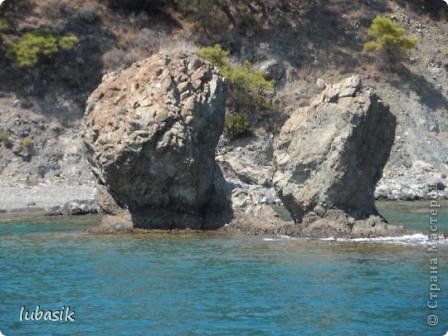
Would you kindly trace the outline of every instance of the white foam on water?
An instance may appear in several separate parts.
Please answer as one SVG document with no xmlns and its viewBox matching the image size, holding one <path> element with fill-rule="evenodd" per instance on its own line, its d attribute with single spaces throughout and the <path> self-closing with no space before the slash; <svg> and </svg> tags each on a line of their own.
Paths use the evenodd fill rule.
<svg viewBox="0 0 448 336">
<path fill-rule="evenodd" d="M 277 235 L 274 237 L 269 237 L 263 238 L 263 241 L 277 241 L 294 240 L 303 240 L 301 241 L 311 240 L 311 238 L 297 237 L 292 237 L 287 235 L 283 235 L 279 234 L 281 235 Z"/>
<path fill-rule="evenodd" d="M 427 234 L 420 233 L 412 234 L 398 236 L 375 237 L 373 238 L 337 238 L 333 237 L 321 238 L 318 240 L 323 241 L 343 242 L 350 243 L 360 243 L 383 244 L 410 245 L 427 245 L 430 240 Z M 272 241 L 295 240 L 313 240 L 309 238 L 297 238 L 285 235 L 279 235 L 274 238 L 263 238 L 263 241 Z M 448 237 L 439 234 L 439 238 L 436 242 L 440 245 L 448 245 Z M 434 240 L 431 240 L 432 243 Z"/>
<path fill-rule="evenodd" d="M 327 238 L 322 238 L 319 240 L 324 241 L 332 241 L 337 240 L 333 237 L 329 237 Z"/>
<path fill-rule="evenodd" d="M 282 239 L 268 238 L 263 238 L 263 241 L 279 241 Z"/>
<path fill-rule="evenodd" d="M 386 244 L 409 245 L 427 245 L 430 240 L 428 236 L 421 233 L 417 233 L 413 234 L 398 236 L 392 236 L 369 238 L 336 238 L 331 240 L 338 242 L 347 242 L 370 243 Z M 448 245 L 448 238 L 444 237 L 443 235 L 439 235 L 439 239 L 436 242 L 440 245 Z M 329 240 L 328 238 L 324 240 Z"/>
<path fill-rule="evenodd" d="M 278 235 L 279 238 L 289 240 L 293 240 L 297 239 L 297 238 L 286 235 L 280 235 L 282 234 Z"/>
</svg>

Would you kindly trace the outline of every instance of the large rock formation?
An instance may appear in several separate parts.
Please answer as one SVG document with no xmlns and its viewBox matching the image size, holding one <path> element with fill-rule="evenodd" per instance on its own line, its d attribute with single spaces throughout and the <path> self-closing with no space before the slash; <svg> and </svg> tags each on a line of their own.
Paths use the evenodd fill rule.
<svg viewBox="0 0 448 336">
<path fill-rule="evenodd" d="M 394 139 L 396 122 L 394 117 L 378 97 L 368 89 L 364 89 L 358 76 L 353 76 L 337 84 L 328 86 L 308 107 L 298 110 L 285 124 L 277 141 L 274 156 L 275 172 L 273 182 L 278 195 L 290 212 L 302 235 L 314 236 L 379 235 L 389 233 L 397 229 L 387 225 L 375 209 L 374 195 L 375 185 L 381 177 L 383 168 L 387 161 Z"/>
<path fill-rule="evenodd" d="M 88 159 L 98 180 L 98 201 L 105 212 L 112 215 L 123 216 L 137 228 L 165 229 L 180 228 L 205 229 L 218 224 L 206 216 L 218 213 L 224 206 L 224 198 L 215 187 L 222 178 L 214 158 L 215 148 L 223 129 L 225 112 L 226 90 L 225 82 L 214 67 L 193 55 L 172 54 L 158 54 L 137 63 L 125 70 L 112 73 L 104 77 L 101 84 L 88 99 L 86 113 L 81 130 L 88 152 Z"/>
</svg>

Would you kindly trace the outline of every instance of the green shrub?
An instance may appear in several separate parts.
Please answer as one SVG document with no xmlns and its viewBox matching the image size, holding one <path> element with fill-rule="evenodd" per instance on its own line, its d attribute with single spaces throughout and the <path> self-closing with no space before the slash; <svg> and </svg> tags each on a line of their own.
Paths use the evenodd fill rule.
<svg viewBox="0 0 448 336">
<path fill-rule="evenodd" d="M 68 35 L 60 37 L 48 32 L 41 31 L 39 32 L 28 32 L 22 35 L 18 40 L 7 43 L 7 56 L 13 60 L 18 67 L 27 67 L 35 65 L 41 56 L 49 56 L 63 50 L 70 50 L 74 48 L 79 41 L 77 37 L 73 35 Z"/>
<path fill-rule="evenodd" d="M 197 54 L 202 58 L 208 61 L 219 68 L 224 77 L 227 79 L 230 89 L 230 95 L 234 102 L 239 108 L 244 110 L 269 109 L 272 104 L 263 95 L 264 91 L 273 89 L 274 82 L 266 79 L 263 72 L 255 70 L 251 64 L 247 61 L 240 65 L 232 67 L 229 56 L 229 52 L 225 50 L 219 45 L 205 47 L 198 50 Z"/>
<path fill-rule="evenodd" d="M 1 33 L 7 30 L 8 28 L 9 30 L 9 26 L 7 22 L 1 19 L 0 20 L 0 33 Z"/>
<path fill-rule="evenodd" d="M 273 90 L 273 82 L 266 79 L 263 72 L 254 70 L 251 64 L 247 60 L 241 65 L 236 67 L 230 71 L 229 77 L 228 79 L 231 85 L 237 89 L 245 91 L 253 95 L 259 95 L 262 91 L 267 90 Z"/>
<path fill-rule="evenodd" d="M 406 36 L 406 30 L 398 24 L 387 18 L 382 16 L 377 16 L 373 21 L 368 31 L 368 34 L 372 39 L 364 44 L 364 51 L 375 51 L 384 53 L 388 61 L 394 61 L 399 57 L 407 53 L 415 47 L 417 43 L 417 39 Z"/>
<path fill-rule="evenodd" d="M 11 145 L 11 140 L 10 140 L 8 132 L 1 130 L 0 131 L 0 144 L 4 144 L 7 148 L 8 147 Z"/>
<path fill-rule="evenodd" d="M 242 137 L 248 133 L 249 125 L 248 126 L 248 121 L 245 115 L 243 114 L 233 114 L 235 115 L 231 115 L 226 119 L 225 126 L 225 131 L 229 138 L 234 139 Z"/>
<path fill-rule="evenodd" d="M 70 50 L 74 49 L 79 42 L 79 38 L 74 35 L 67 35 L 60 37 L 58 43 L 59 47 L 63 50 Z"/>
<path fill-rule="evenodd" d="M 225 77 L 229 77 L 231 70 L 230 60 L 229 57 L 230 53 L 222 48 L 218 43 L 217 45 L 206 47 L 201 48 L 197 51 L 198 56 L 206 60 L 220 69 L 220 70 Z"/>
<path fill-rule="evenodd" d="M 116 42 L 116 46 L 115 47 L 120 50 L 126 50 L 128 48 L 128 44 L 127 41 L 121 40 L 120 40 Z"/>
<path fill-rule="evenodd" d="M 25 137 L 21 140 L 21 144 L 23 149 L 29 152 L 32 150 L 33 145 L 33 141 L 32 137 L 28 136 L 26 137 Z"/>
</svg>

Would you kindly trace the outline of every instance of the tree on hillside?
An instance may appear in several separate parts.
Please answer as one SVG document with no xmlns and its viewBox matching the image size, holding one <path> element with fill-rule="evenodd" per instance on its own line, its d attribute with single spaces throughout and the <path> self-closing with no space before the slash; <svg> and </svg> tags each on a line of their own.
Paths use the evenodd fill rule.
<svg viewBox="0 0 448 336">
<path fill-rule="evenodd" d="M 0 20 L 0 33 L 2 33 L 2 32 L 7 30 L 9 27 L 8 23 L 5 21 L 1 19 Z"/>
<path fill-rule="evenodd" d="M 390 65 L 393 65 L 398 62 L 401 58 L 415 47 L 417 43 L 417 39 L 406 36 L 406 30 L 398 24 L 388 18 L 381 16 L 377 16 L 373 21 L 368 31 L 368 34 L 372 39 L 364 44 L 364 51 L 369 52 L 373 51 L 379 53 L 381 60 Z"/>
<path fill-rule="evenodd" d="M 31 31 L 23 34 L 19 37 L 15 37 L 6 43 L 7 51 L 6 55 L 14 62 L 17 67 L 21 68 L 34 66 L 42 57 L 47 57 L 62 51 L 68 51 L 74 49 L 79 42 L 79 38 L 74 35 L 68 34 L 70 35 L 59 36 L 46 31 Z"/>
<path fill-rule="evenodd" d="M 248 116 L 256 111 L 261 112 L 272 111 L 276 108 L 271 99 L 266 96 L 266 93 L 273 90 L 275 82 L 265 78 L 265 74 L 261 71 L 255 69 L 250 63 L 246 61 L 239 65 L 232 64 L 230 57 L 230 52 L 224 49 L 219 45 L 200 48 L 197 52 L 198 56 L 208 61 L 220 69 L 221 73 L 226 79 L 229 85 L 229 91 L 228 102 L 232 107 L 232 112 L 237 112 L 226 118 L 225 130 L 228 137 L 232 139 L 242 137 L 248 134 L 249 122 Z"/>
<path fill-rule="evenodd" d="M 2 19 L 0 19 L 0 48 L 3 42 L 2 34 L 3 32 L 8 30 L 9 28 L 9 26 L 7 22 Z"/>
</svg>

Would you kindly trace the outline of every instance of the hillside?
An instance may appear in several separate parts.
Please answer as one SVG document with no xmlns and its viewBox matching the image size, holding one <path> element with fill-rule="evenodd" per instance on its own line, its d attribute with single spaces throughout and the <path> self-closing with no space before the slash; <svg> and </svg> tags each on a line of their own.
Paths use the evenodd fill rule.
<svg viewBox="0 0 448 336">
<path fill-rule="evenodd" d="M 84 156 L 78 128 L 84 113 L 86 99 L 99 84 L 104 74 L 126 67 L 161 50 L 195 50 L 199 47 L 219 44 L 229 52 L 234 65 L 248 60 L 255 68 L 265 71 L 275 82 L 275 88 L 266 95 L 275 103 L 267 109 L 228 106 L 227 115 L 244 112 L 249 124 L 249 132 L 244 138 L 233 140 L 223 137 L 220 142 L 218 159 L 241 185 L 258 185 L 263 176 L 269 186 L 271 146 L 283 123 L 292 112 L 305 105 L 328 84 L 356 74 L 377 92 L 397 118 L 398 126 L 392 153 L 377 191 L 377 198 L 413 199 L 426 197 L 428 183 L 448 184 L 448 34 L 448 10 L 443 1 L 367 0 L 354 2 L 349 0 L 319 1 L 280 0 L 236 1 L 195 8 L 195 0 L 188 7 L 180 1 L 167 2 L 147 1 L 140 2 L 126 1 L 117 7 L 114 1 L 7 0 L 0 10 L 0 18 L 8 24 L 0 40 L 0 127 L 5 139 L 0 146 L 0 189 L 17 188 L 16 195 L 26 195 L 27 186 L 51 185 L 66 186 L 67 193 L 73 193 L 73 185 L 80 198 L 92 197 L 93 182 Z M 377 56 L 363 52 L 363 45 L 367 39 L 367 29 L 378 14 L 389 17 L 405 28 L 409 35 L 418 38 L 417 47 L 393 71 L 379 67 Z M 42 58 L 32 67 L 18 68 L 7 54 L 7 44 L 27 32 L 44 29 L 58 36 L 73 34 L 80 40 L 76 47 Z M 270 195 L 269 188 L 261 190 L 262 198 Z M 65 200 L 75 196 L 57 195 Z M 26 138 L 31 139 L 31 144 L 23 145 Z M 248 160 L 246 165 L 240 164 L 243 157 Z"/>
</svg>

